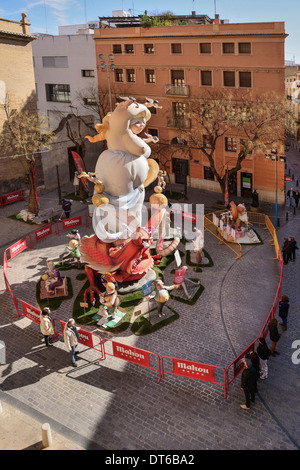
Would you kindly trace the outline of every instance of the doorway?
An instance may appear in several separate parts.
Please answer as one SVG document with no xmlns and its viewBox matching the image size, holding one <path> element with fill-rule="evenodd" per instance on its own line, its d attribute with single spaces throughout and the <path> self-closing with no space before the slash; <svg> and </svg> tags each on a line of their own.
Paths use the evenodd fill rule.
<svg viewBox="0 0 300 470">
<path fill-rule="evenodd" d="M 242 172 L 241 175 L 241 197 L 248 198 L 252 198 L 252 191 L 253 193 L 252 186 L 252 174 L 250 173 Z"/>
</svg>

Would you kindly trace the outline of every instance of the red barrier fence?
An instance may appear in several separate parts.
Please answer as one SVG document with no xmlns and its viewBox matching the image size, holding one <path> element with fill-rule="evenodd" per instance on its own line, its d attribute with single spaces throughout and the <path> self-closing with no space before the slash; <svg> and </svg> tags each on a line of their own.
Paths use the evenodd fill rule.
<svg viewBox="0 0 300 470">
<path fill-rule="evenodd" d="M 161 364 L 160 357 L 155 353 L 150 352 L 142 349 L 131 346 L 106 338 L 103 340 L 105 341 L 104 346 L 105 356 L 103 359 L 105 359 L 107 354 L 108 355 L 122 359 L 127 361 L 159 372 L 159 376 L 157 382 L 159 383 L 161 376 Z M 150 358 L 157 358 L 158 366 L 156 367 L 150 364 Z M 105 347 L 106 342 L 110 342 L 112 346 L 112 352 L 108 352 Z"/>
<path fill-rule="evenodd" d="M 227 368 L 190 361 L 167 356 L 160 357 L 158 354 L 134 347 L 106 338 L 102 339 L 99 335 L 86 331 L 80 328 L 79 333 L 79 343 L 95 350 L 101 353 L 100 362 L 108 356 L 112 356 L 157 371 L 159 375 L 157 383 L 167 374 L 190 378 L 221 385 L 224 387 L 224 398 L 226 398 L 229 385 L 240 373 L 243 369 L 241 359 L 250 352 L 255 350 L 256 339 L 240 354 L 231 362 Z M 40 321 L 40 310 L 24 301 L 15 297 L 7 278 L 8 261 L 7 256 L 8 251 L 11 259 L 18 255 L 27 248 L 32 248 L 32 244 L 54 233 L 59 234 L 60 230 L 68 229 L 85 224 L 88 227 L 89 226 L 88 215 L 62 220 L 62 229 L 59 228 L 59 222 L 46 225 L 36 230 L 28 235 L 29 244 L 25 236 L 4 251 L 3 271 L 6 289 L 9 293 L 17 312 L 17 315 L 23 315 L 39 325 Z M 277 255 L 281 270 L 279 283 L 272 307 L 269 313 L 260 335 L 266 338 L 268 331 L 269 322 L 275 316 L 281 295 L 283 263 L 282 255 L 279 249 L 275 230 L 274 229 Z M 62 338 L 66 322 L 54 317 L 53 322 L 55 334 L 54 339 L 62 335 Z M 171 371 L 164 365 L 167 360 L 171 361 L 172 365 Z M 217 379 L 220 375 L 224 376 L 224 381 Z M 110 352 L 107 348 L 109 343 L 111 345 Z M 22 303 L 20 312 L 18 302 Z"/>
<path fill-rule="evenodd" d="M 176 375 L 180 376 L 208 382 L 216 384 L 223 385 L 224 389 L 224 398 L 226 398 L 226 370 L 222 367 L 205 364 L 200 363 L 187 360 L 184 360 L 168 356 L 162 356 L 161 360 L 162 366 L 162 378 L 166 374 Z M 164 363 L 165 359 L 169 359 L 172 361 L 173 371 L 166 370 Z M 216 379 L 216 371 L 222 371 L 224 375 L 224 380 L 225 381 L 221 382 Z"/>
</svg>

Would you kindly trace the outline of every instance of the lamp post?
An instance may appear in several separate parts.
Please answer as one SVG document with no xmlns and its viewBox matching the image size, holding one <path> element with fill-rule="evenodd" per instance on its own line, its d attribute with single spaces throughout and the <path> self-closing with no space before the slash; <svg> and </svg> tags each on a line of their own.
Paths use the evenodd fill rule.
<svg viewBox="0 0 300 470">
<path fill-rule="evenodd" d="M 112 112 L 112 99 L 111 95 L 110 76 L 110 70 L 114 70 L 115 68 L 115 64 L 113 63 L 114 59 L 113 53 L 108 55 L 108 60 L 105 60 L 105 58 L 104 54 L 99 54 L 99 57 L 101 61 L 100 66 L 100 67 L 103 73 L 106 69 L 107 70 L 108 84 L 109 94 L 110 108 L 110 112 Z"/>
<path fill-rule="evenodd" d="M 277 149 L 272 148 L 271 151 L 271 155 L 269 154 L 265 154 L 265 158 L 270 159 L 270 158 L 275 161 L 275 226 L 278 227 L 278 204 L 277 177 L 277 158 L 278 160 L 277 153 Z"/>
</svg>

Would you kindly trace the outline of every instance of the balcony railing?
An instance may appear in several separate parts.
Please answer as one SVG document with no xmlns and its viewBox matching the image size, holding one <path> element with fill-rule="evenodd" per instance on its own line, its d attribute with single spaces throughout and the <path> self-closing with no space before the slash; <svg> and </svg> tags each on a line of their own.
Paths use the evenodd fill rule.
<svg viewBox="0 0 300 470">
<path fill-rule="evenodd" d="M 190 93 L 189 90 L 189 85 L 178 85 L 166 84 L 165 87 L 165 93 L 166 95 L 177 96 L 186 96 L 188 97 Z"/>
<path fill-rule="evenodd" d="M 190 118 L 182 117 L 175 117 L 171 118 L 167 118 L 167 127 L 171 127 L 181 129 L 190 129 L 191 127 L 191 122 Z"/>
</svg>

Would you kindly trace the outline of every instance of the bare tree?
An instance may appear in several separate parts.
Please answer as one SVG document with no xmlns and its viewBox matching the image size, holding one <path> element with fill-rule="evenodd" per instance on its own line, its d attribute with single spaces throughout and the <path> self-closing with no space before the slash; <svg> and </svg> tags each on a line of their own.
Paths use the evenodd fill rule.
<svg viewBox="0 0 300 470">
<path fill-rule="evenodd" d="M 218 142 L 225 137 L 239 137 L 242 143 L 233 165 L 228 172 L 229 176 L 236 174 L 242 167 L 242 162 L 251 151 L 263 151 L 267 148 L 280 147 L 284 140 L 285 128 L 286 107 L 285 100 L 272 93 L 261 96 L 255 96 L 249 93 L 236 92 L 232 93 L 226 91 L 209 91 L 202 97 L 189 100 L 189 116 L 193 122 L 190 130 L 181 130 L 181 136 L 188 141 L 189 147 L 201 150 L 208 160 L 212 173 L 220 185 L 222 193 L 224 196 L 226 181 L 226 172 L 224 166 L 217 161 L 216 154 L 216 147 Z"/>
</svg>

